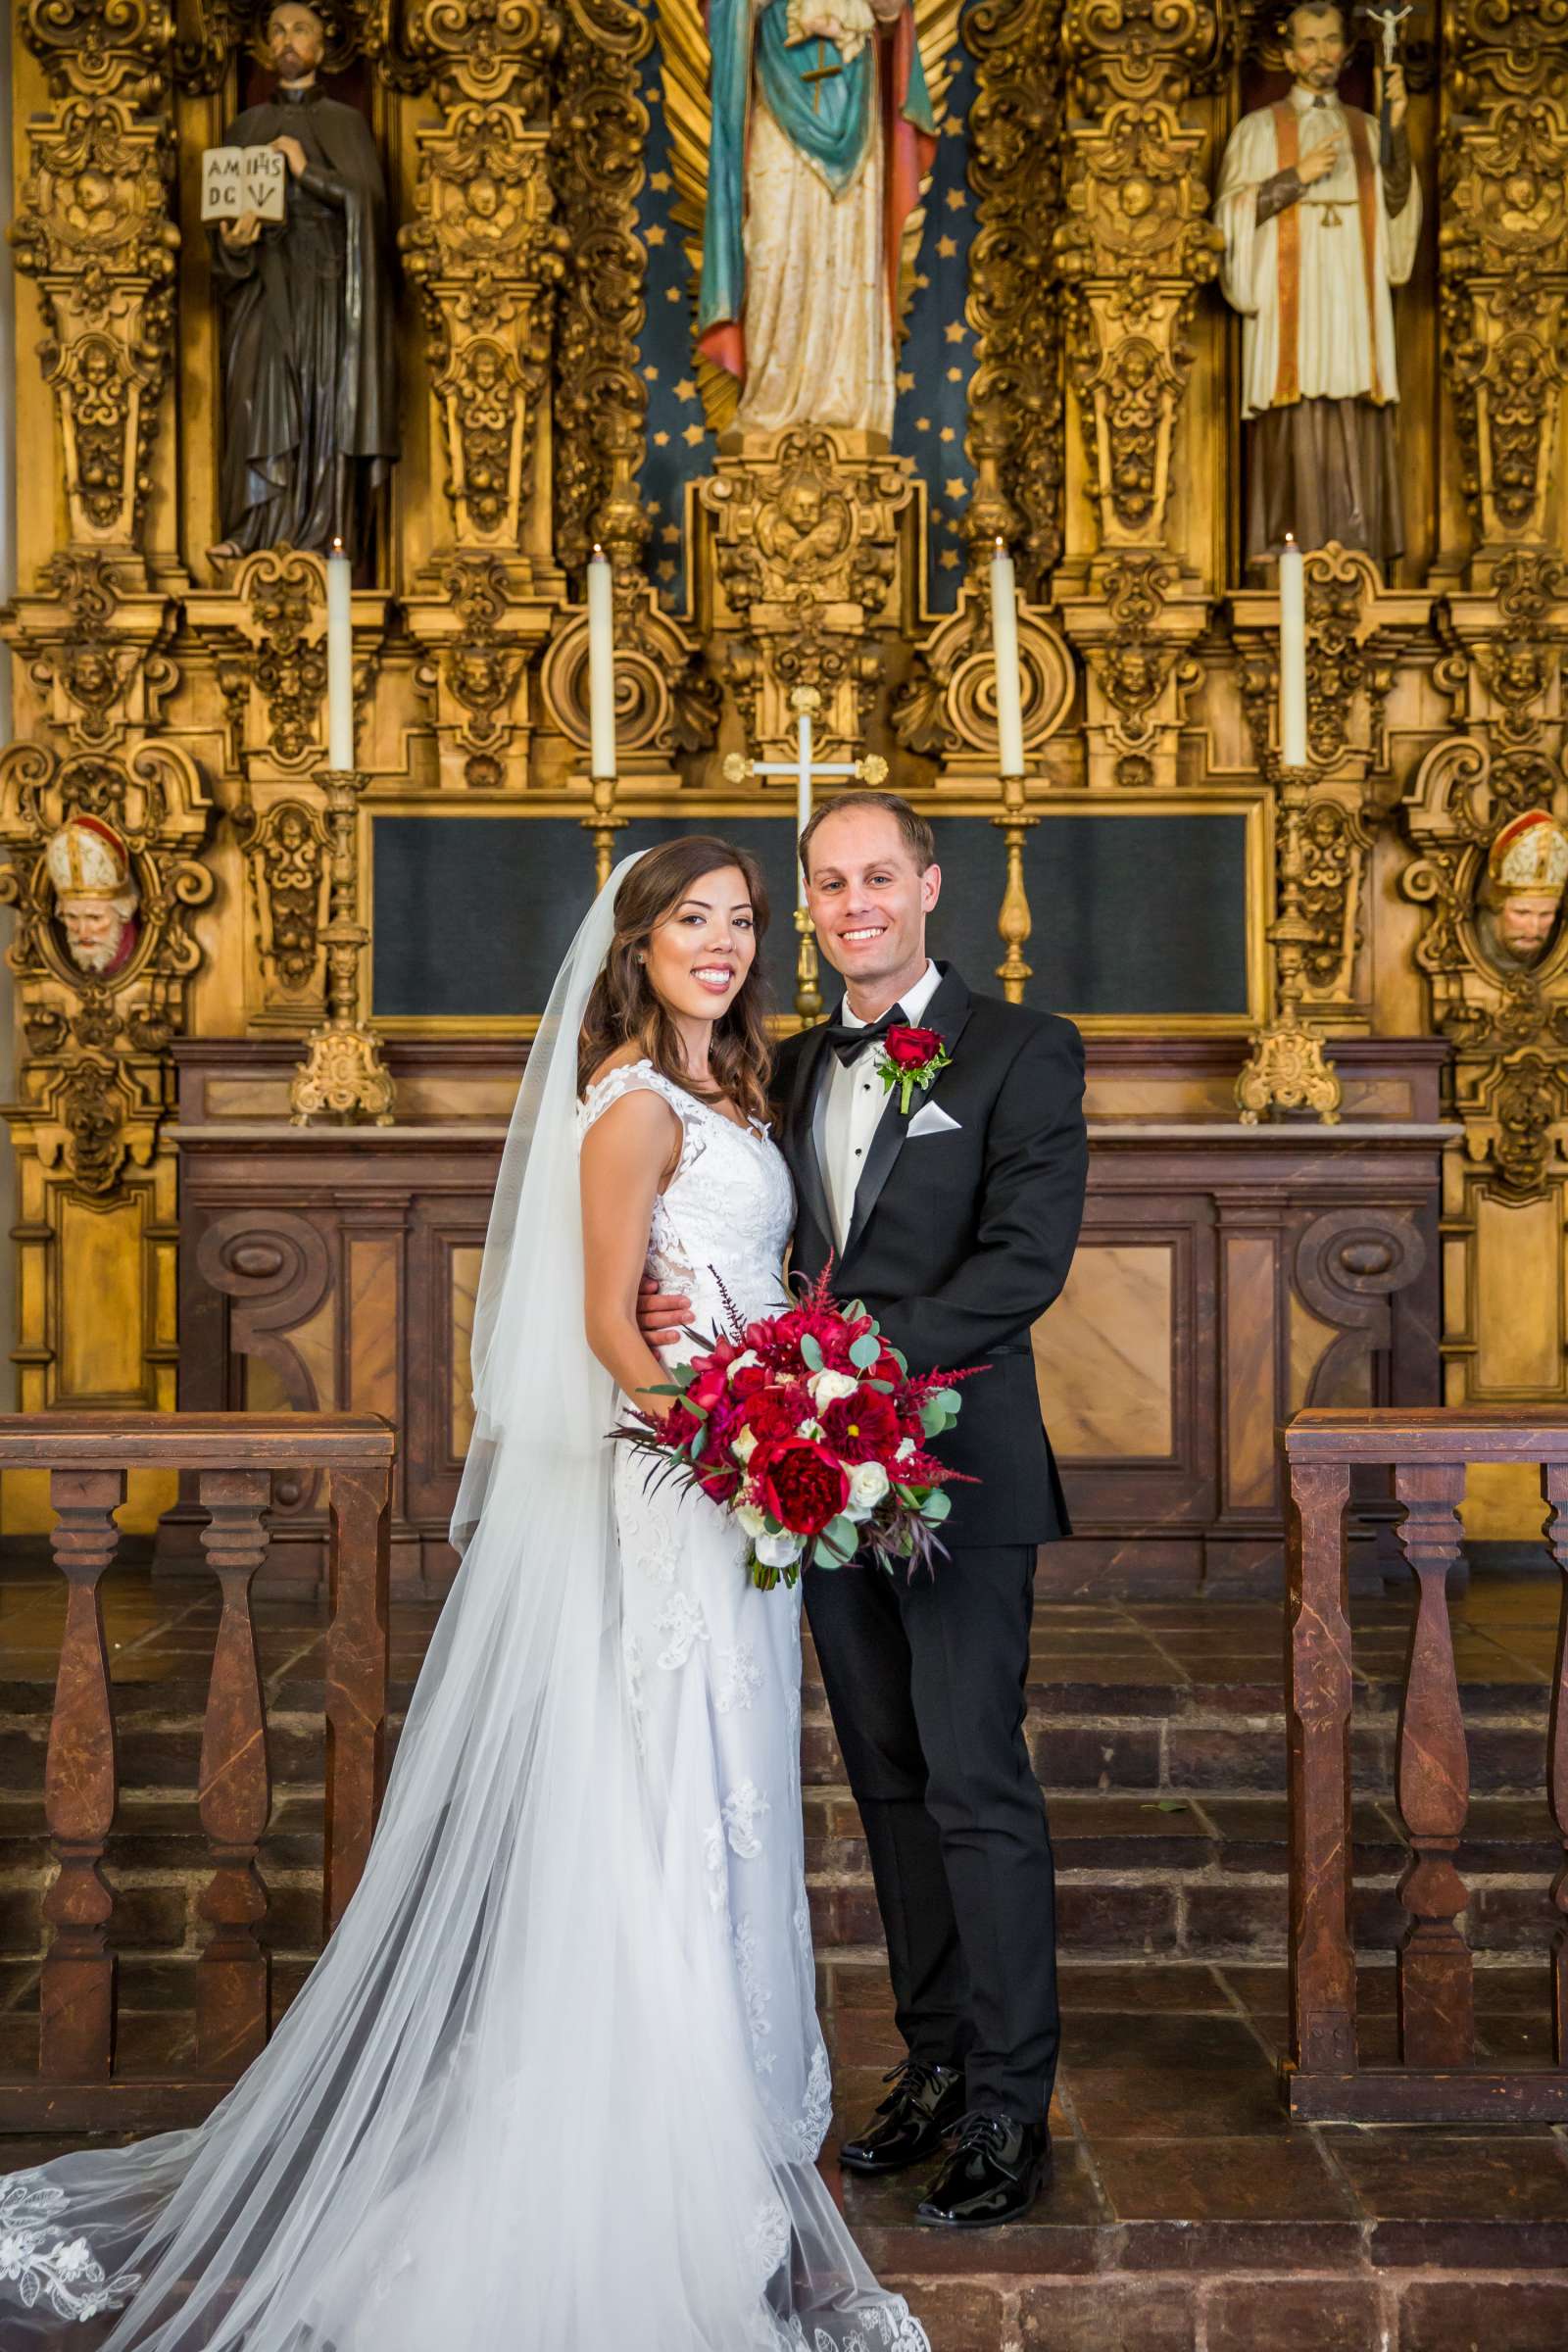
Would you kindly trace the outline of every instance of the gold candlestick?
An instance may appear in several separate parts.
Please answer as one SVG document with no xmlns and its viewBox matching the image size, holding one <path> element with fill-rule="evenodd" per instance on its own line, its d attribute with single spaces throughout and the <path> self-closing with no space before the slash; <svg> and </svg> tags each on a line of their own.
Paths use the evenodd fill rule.
<svg viewBox="0 0 1568 2352">
<path fill-rule="evenodd" d="M 1300 1005 L 1305 987 L 1304 956 L 1319 935 L 1302 908 L 1303 847 L 1302 833 L 1312 770 L 1286 767 L 1279 772 L 1280 838 L 1277 863 L 1279 915 L 1266 934 L 1274 950 L 1276 1016 L 1253 1034 L 1250 1056 L 1235 1084 L 1241 1124 L 1257 1124 L 1261 1113 L 1273 1107 L 1310 1109 L 1326 1124 L 1338 1123 L 1343 1088 L 1337 1073 L 1327 1061 L 1322 1034 L 1301 1019 Z"/>
<path fill-rule="evenodd" d="M 1024 780 L 1021 775 L 1005 775 L 1001 779 L 1004 813 L 991 820 L 1003 831 L 1005 853 L 1005 888 L 997 925 L 1004 947 L 1004 962 L 996 969 L 1007 1003 L 1022 1004 L 1025 983 L 1033 973 L 1022 953 L 1032 931 L 1032 916 L 1024 881 L 1022 853 L 1026 834 L 1040 819 L 1027 811 Z"/>
<path fill-rule="evenodd" d="M 594 814 L 581 822 L 591 835 L 595 855 L 596 888 L 602 890 L 608 882 L 613 862 L 614 835 L 625 826 L 627 819 L 614 813 L 617 784 L 616 776 L 596 777 L 590 779 Z"/>
<path fill-rule="evenodd" d="M 808 910 L 803 904 L 794 909 L 794 919 L 799 937 L 796 978 L 795 1007 L 803 1027 L 811 1025 L 822 1017 L 823 1004 L 819 982 L 819 954 Z"/>
<path fill-rule="evenodd" d="M 380 1042 L 371 1028 L 359 1020 L 360 956 L 370 935 L 359 918 L 358 801 L 368 779 L 365 771 L 328 769 L 320 776 L 327 802 L 326 823 L 330 850 L 330 918 L 323 931 L 328 970 L 328 1018 L 311 1035 L 305 1057 L 297 1067 L 290 1089 L 291 1124 L 302 1125 L 322 1114 L 348 1121 L 363 1117 L 382 1126 L 393 1122 L 393 1081 L 382 1060 Z"/>
</svg>

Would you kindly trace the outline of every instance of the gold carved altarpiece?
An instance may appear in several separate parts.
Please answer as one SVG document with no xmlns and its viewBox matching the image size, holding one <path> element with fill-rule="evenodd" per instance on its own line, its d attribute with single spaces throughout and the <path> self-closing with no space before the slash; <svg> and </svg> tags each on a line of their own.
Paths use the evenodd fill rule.
<svg viewBox="0 0 1568 2352">
<path fill-rule="evenodd" d="M 1568 815 L 1563 665 L 1568 591 L 1563 379 L 1568 368 L 1568 38 L 1557 0 L 1452 0 L 1411 59 L 1411 138 L 1433 223 L 1398 317 L 1408 550 L 1393 582 L 1353 552 L 1316 551 L 1307 565 L 1310 781 L 1280 827 L 1273 602 L 1240 586 L 1236 325 L 1218 298 L 1209 195 L 1223 139 L 1280 52 L 1274 11 L 1200 0 L 989 0 L 938 14 L 974 62 L 967 133 L 970 497 L 956 603 L 937 612 L 924 597 L 925 482 L 872 438 L 818 428 L 721 441 L 689 505 L 691 603 L 672 612 L 650 582 L 651 521 L 637 487 L 646 439 L 643 73 L 657 14 L 629 0 L 331 0 L 329 69 L 350 70 L 367 98 L 400 224 L 403 449 L 376 578 L 352 600 L 364 810 L 496 809 L 576 818 L 604 849 L 628 812 L 702 820 L 764 803 L 723 783 L 726 754 L 787 750 L 793 690 L 819 690 L 826 750 L 874 748 L 922 807 L 996 823 L 1000 969 L 1020 990 L 1031 933 L 1020 848 L 1048 807 L 1127 809 L 1186 807 L 1250 810 L 1267 854 L 1289 839 L 1302 1010 L 1333 1038 L 1441 1034 L 1453 1042 L 1464 1150 L 1449 1154 L 1445 1278 L 1448 1394 L 1455 1402 L 1568 1398 L 1562 1235 L 1568 1176 L 1568 938 L 1523 974 L 1491 967 L 1472 916 L 1486 842 L 1503 816 L 1537 806 Z M 229 116 L 253 13 L 229 0 L 22 0 L 15 69 L 19 592 L 4 620 L 16 666 L 17 740 L 0 758 L 3 892 L 17 911 L 20 1400 L 24 1407 L 173 1403 L 175 1199 L 171 1045 L 179 1038 L 301 1039 L 324 1018 L 330 850 L 324 788 L 325 577 L 318 558 L 279 549 L 216 571 L 219 361 L 193 164 Z M 125 837 L 141 893 L 139 939 L 125 968 L 98 981 L 70 963 L 52 922 L 42 845 L 71 811 L 101 815 Z M 583 564 L 597 540 L 614 564 L 621 780 L 613 796 L 587 780 Z M 986 557 L 1000 534 L 1018 555 L 1028 779 L 1004 791 L 996 771 Z"/>
</svg>

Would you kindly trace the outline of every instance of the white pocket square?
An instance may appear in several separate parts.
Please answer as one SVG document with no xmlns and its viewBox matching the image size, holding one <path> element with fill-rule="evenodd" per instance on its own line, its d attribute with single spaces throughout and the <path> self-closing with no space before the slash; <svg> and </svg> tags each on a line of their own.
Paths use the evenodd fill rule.
<svg viewBox="0 0 1568 2352">
<path fill-rule="evenodd" d="M 926 1102 L 910 1120 L 907 1132 L 910 1139 L 947 1132 L 958 1132 L 961 1124 L 952 1117 L 936 1102 Z"/>
</svg>

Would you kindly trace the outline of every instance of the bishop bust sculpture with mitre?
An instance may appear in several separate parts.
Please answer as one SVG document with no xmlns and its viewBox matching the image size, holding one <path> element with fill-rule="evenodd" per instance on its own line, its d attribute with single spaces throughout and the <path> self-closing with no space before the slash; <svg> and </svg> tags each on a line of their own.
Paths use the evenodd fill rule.
<svg viewBox="0 0 1568 2352">
<path fill-rule="evenodd" d="M 1226 240 L 1220 285 L 1243 318 L 1243 410 L 1250 435 L 1246 558 L 1254 570 L 1276 560 L 1288 533 L 1308 550 L 1336 541 L 1386 565 L 1403 550 L 1396 433 L 1398 390 L 1391 289 L 1409 280 L 1415 260 L 1423 211 L 1406 132 L 1407 98 L 1402 69 L 1392 59 L 1378 74 L 1378 99 L 1390 137 L 1380 143 L 1380 121 L 1340 100 L 1337 89 L 1350 49 L 1347 17 L 1338 7 L 1305 0 L 1286 20 L 1284 60 L 1293 83 L 1285 98 L 1246 114 L 1227 143 L 1213 212 Z"/>
<path fill-rule="evenodd" d="M 95 815 L 79 812 L 70 817 L 50 838 L 45 853 L 46 869 L 53 892 L 57 917 L 71 962 L 96 980 L 114 978 L 129 963 L 139 937 L 139 893 L 127 843 L 114 827 Z"/>
<path fill-rule="evenodd" d="M 1500 826 L 1490 845 L 1478 895 L 1478 930 L 1483 951 L 1495 968 L 1508 975 L 1531 969 L 1544 958 L 1556 935 L 1568 877 L 1568 833 L 1547 811 L 1532 809 L 1515 816 Z"/>
</svg>

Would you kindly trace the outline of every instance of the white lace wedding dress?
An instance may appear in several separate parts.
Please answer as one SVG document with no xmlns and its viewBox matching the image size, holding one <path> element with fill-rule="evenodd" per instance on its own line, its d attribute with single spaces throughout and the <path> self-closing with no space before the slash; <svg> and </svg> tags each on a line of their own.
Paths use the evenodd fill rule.
<svg viewBox="0 0 1568 2352">
<path fill-rule="evenodd" d="M 774 1145 L 635 1065 L 576 1101 L 575 1042 L 624 865 L 582 925 L 535 1042 L 497 1188 L 475 1325 L 475 1434 L 453 1530 L 464 1556 L 415 1690 L 365 1876 L 333 1937 L 262 2054 L 203 2125 L 118 2148 L 89 2148 L 0 2181 L 0 2347 L 18 2352 L 930 2352 L 923 2328 L 869 2274 L 813 2164 L 829 2116 L 828 2067 L 814 2013 L 799 1797 L 799 1595 L 748 1588 L 735 1534 L 706 1497 L 644 1489 L 645 1461 L 606 1443 L 617 1399 L 585 1347 L 577 1153 L 588 1123 L 629 1086 L 654 1086 L 681 1116 L 684 1149 L 655 1216 L 650 1262 L 692 1296 L 699 1326 L 720 1319 L 719 1281 L 744 1312 L 774 1304 L 791 1211 L 789 1177 Z"/>
<path fill-rule="evenodd" d="M 614 1496 L 623 1569 L 622 1637 L 624 1666 L 655 1819 L 665 1824 L 665 1870 L 685 1879 L 695 1926 L 714 1936 L 732 1972 L 740 2025 L 780 2153 L 796 2164 L 814 2160 L 831 2116 L 829 2065 L 815 2016 L 813 1960 L 806 1890 L 800 1773 L 801 1657 L 799 1587 L 763 1592 L 747 1583 L 734 1525 L 703 1496 L 648 1483 L 649 1459 L 626 1449 L 615 1464 Z M 681 1116 L 684 1141 L 676 1173 L 656 1204 L 649 1264 L 664 1288 L 691 1298 L 695 1328 L 710 1332 L 727 1321 L 720 1284 L 743 1317 L 768 1313 L 784 1302 L 779 1275 L 793 1219 L 793 1186 L 780 1153 L 761 1131 L 741 1127 L 640 1063 L 614 1070 L 591 1090 L 579 1115 L 584 1132 L 611 1103 L 636 1088 L 656 1092 Z"/>
</svg>

